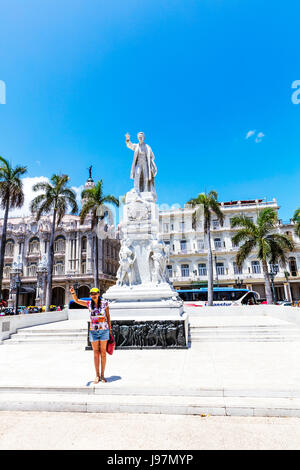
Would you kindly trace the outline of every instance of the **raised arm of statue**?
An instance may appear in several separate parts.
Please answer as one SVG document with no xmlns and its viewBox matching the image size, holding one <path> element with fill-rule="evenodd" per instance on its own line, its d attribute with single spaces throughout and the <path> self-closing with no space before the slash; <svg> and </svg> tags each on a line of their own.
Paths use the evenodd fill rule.
<svg viewBox="0 0 300 470">
<path fill-rule="evenodd" d="M 126 138 L 126 143 L 127 147 L 134 151 L 135 151 L 137 144 L 133 144 L 130 140 L 130 136 L 127 132 L 125 136 Z"/>
</svg>

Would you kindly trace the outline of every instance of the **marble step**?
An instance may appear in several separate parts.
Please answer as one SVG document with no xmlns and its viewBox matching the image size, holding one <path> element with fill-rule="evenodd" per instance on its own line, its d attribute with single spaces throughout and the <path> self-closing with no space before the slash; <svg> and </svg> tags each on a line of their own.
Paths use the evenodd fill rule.
<svg viewBox="0 0 300 470">
<path fill-rule="evenodd" d="M 289 416 L 300 417 L 300 398 L 237 397 L 199 396 L 130 395 L 96 394 L 40 393 L 2 393 L 0 395 L 0 411 L 7 411 L 87 412 L 114 413 L 143 413 L 166 414 L 204 415 L 227 416 L 263 416 L 284 417 Z"/>
</svg>

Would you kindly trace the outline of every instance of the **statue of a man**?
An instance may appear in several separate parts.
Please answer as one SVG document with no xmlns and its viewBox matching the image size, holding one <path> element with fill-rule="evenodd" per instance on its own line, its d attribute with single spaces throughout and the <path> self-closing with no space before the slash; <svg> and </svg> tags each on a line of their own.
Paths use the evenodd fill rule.
<svg viewBox="0 0 300 470">
<path fill-rule="evenodd" d="M 154 155 L 149 145 L 145 144 L 145 137 L 143 132 L 139 132 L 137 135 L 139 142 L 135 144 L 130 141 L 130 136 L 127 132 L 126 137 L 126 143 L 127 147 L 134 151 L 134 156 L 130 175 L 131 179 L 134 179 L 134 187 L 136 191 L 141 192 L 155 192 L 154 183 L 154 178 L 157 174 L 157 170 L 156 166 L 154 162 Z"/>
</svg>

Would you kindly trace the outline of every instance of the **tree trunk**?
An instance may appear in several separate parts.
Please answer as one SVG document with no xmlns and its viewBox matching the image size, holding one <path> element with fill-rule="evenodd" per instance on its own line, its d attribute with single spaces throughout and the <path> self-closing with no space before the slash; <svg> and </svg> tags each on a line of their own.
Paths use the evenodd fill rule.
<svg viewBox="0 0 300 470">
<path fill-rule="evenodd" d="M 93 251 L 94 269 L 94 287 L 97 287 L 98 289 L 99 279 L 98 259 L 99 258 L 98 253 L 98 240 L 97 231 L 95 231 L 93 247 Z"/>
<path fill-rule="evenodd" d="M 206 236 L 208 253 L 208 263 L 207 267 L 208 281 L 208 306 L 213 306 L 213 262 L 211 246 L 210 227 L 210 222 L 208 222 L 207 232 Z"/>
<path fill-rule="evenodd" d="M 9 201 L 8 199 L 5 209 L 4 217 L 3 222 L 2 236 L 1 240 L 0 257 L 0 297 L 2 300 L 2 288 L 3 274 L 4 264 L 5 250 L 6 240 L 7 226 L 9 207 Z"/>
<path fill-rule="evenodd" d="M 267 304 L 272 304 L 273 302 L 273 298 L 270 280 L 267 263 L 265 260 L 262 260 L 263 271 L 265 282 L 265 288 Z"/>
<path fill-rule="evenodd" d="M 54 238 L 55 234 L 56 214 L 56 209 L 54 209 L 53 216 L 49 246 L 48 251 L 48 262 L 47 266 L 48 272 L 47 279 L 46 300 L 46 302 L 45 311 L 49 311 L 52 297 L 52 280 L 53 272 L 54 250 Z"/>
</svg>

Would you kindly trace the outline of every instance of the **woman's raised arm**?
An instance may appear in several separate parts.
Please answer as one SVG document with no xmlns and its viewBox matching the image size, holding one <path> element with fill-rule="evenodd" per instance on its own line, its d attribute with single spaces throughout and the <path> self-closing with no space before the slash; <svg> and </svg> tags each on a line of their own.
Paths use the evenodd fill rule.
<svg viewBox="0 0 300 470">
<path fill-rule="evenodd" d="M 83 300 L 80 300 L 78 299 L 73 286 L 70 287 L 70 292 L 72 295 L 73 299 L 76 303 L 81 305 L 85 307 L 89 306 L 88 305 L 88 302 Z"/>
</svg>

